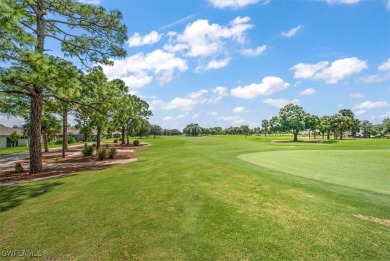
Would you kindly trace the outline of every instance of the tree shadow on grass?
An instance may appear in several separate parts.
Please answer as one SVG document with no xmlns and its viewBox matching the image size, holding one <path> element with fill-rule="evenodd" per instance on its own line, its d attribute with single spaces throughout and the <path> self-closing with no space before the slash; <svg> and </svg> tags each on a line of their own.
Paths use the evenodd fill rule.
<svg viewBox="0 0 390 261">
<path fill-rule="evenodd" d="M 38 197 L 53 190 L 54 187 L 64 184 L 63 182 L 55 182 L 45 183 L 30 185 L 18 185 L 4 186 L 0 187 L 0 212 L 5 212 L 14 208 L 22 204 L 26 200 L 33 198 Z"/>
<path fill-rule="evenodd" d="M 328 144 L 339 143 L 339 141 L 337 140 L 324 140 L 323 143 Z"/>
</svg>

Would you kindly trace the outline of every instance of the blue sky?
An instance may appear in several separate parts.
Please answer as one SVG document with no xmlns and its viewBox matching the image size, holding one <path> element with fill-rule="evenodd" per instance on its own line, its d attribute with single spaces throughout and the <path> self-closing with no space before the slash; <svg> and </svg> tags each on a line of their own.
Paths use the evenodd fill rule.
<svg viewBox="0 0 390 261">
<path fill-rule="evenodd" d="M 125 59 L 115 60 L 114 67 L 103 67 L 109 78 L 122 78 L 134 93 L 150 103 L 154 116 L 150 118 L 150 122 L 166 128 L 182 129 L 186 124 L 193 122 L 205 127 L 226 127 L 246 124 L 252 127 L 260 126 L 262 121 L 278 114 L 280 108 L 287 103 L 294 103 L 303 107 L 305 111 L 319 116 L 336 114 L 340 109 L 351 109 L 359 119 L 378 123 L 390 115 L 390 0 L 199 0 L 90 0 L 83 0 L 92 4 L 101 5 L 108 9 L 122 10 L 129 37 L 126 47 L 128 54 Z"/>
</svg>

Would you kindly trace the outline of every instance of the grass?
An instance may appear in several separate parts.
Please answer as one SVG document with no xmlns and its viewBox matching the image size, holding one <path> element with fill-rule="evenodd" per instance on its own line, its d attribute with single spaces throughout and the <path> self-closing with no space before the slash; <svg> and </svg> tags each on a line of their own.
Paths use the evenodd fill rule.
<svg viewBox="0 0 390 261">
<path fill-rule="evenodd" d="M 240 155 L 239 158 L 257 165 L 289 174 L 327 182 L 359 189 L 365 189 L 390 195 L 390 164 L 385 161 L 389 161 L 390 149 L 368 149 L 366 150 L 300 150 L 260 152 Z"/>
<path fill-rule="evenodd" d="M 2 155 L 6 155 L 18 153 L 23 152 L 27 152 L 29 151 L 29 147 L 27 146 L 24 146 L 20 147 L 14 147 L 0 148 L 0 156 Z M 51 143 L 53 144 L 49 144 L 49 149 L 52 148 L 58 148 L 62 147 L 62 144 L 57 144 Z M 81 145 L 82 145 L 86 142 L 74 142 L 76 143 L 68 144 L 68 146 Z M 102 139 L 102 142 L 109 141 L 111 142 L 115 139 L 111 138 L 109 139 Z M 90 143 L 97 143 L 95 142 L 87 142 Z M 42 150 L 44 147 L 42 143 L 42 145 Z"/>
<path fill-rule="evenodd" d="M 1 236 L 0 250 L 18 249 L 42 251 L 43 259 L 78 260 L 116 260 L 120 259 L 151 260 L 359 260 L 387 260 L 390 253 L 390 227 L 356 218 L 355 213 L 390 220 L 390 195 L 338 185 L 288 174 L 273 168 L 264 168 L 239 159 L 239 155 L 260 152 L 264 153 L 298 151 L 348 151 L 389 149 L 390 140 L 342 141 L 329 144 L 282 144 L 276 144 L 269 142 L 276 137 L 227 137 L 183 138 L 150 138 L 153 145 L 137 151 L 138 162 L 83 173 L 69 177 L 15 186 L 0 187 L 1 208 L 0 221 Z M 357 166 L 363 162 L 356 160 Z"/>
</svg>

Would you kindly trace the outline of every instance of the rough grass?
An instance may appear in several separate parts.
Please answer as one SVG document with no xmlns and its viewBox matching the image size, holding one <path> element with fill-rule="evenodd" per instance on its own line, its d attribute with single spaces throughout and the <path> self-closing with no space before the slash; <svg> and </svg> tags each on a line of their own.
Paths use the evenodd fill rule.
<svg viewBox="0 0 390 261">
<path fill-rule="evenodd" d="M 329 144 L 301 144 L 288 148 L 284 145 L 270 143 L 271 138 L 253 137 L 209 137 L 205 138 L 162 138 L 148 140 L 155 145 L 137 150 L 139 162 L 79 174 L 71 177 L 15 186 L 0 187 L 1 205 L 0 223 L 1 235 L 0 250 L 19 249 L 43 251 L 43 259 L 82 260 L 253 260 L 387 260 L 390 252 L 390 227 L 356 217 L 360 215 L 386 220 L 390 220 L 390 199 L 388 195 L 310 180 L 257 166 L 238 159 L 238 155 L 262 151 L 307 150 L 348 150 L 388 148 L 390 143 L 386 141 L 364 142 L 345 141 Z"/>
</svg>

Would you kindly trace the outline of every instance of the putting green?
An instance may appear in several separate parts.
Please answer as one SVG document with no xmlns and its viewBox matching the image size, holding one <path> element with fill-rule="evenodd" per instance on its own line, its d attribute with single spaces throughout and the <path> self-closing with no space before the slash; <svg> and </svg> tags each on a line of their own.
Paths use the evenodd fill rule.
<svg viewBox="0 0 390 261">
<path fill-rule="evenodd" d="M 344 186 L 373 191 L 390 195 L 390 150 L 308 150 L 278 151 L 262 152 L 238 155 L 240 159 L 251 163 L 257 165 L 289 174 Z"/>
</svg>

